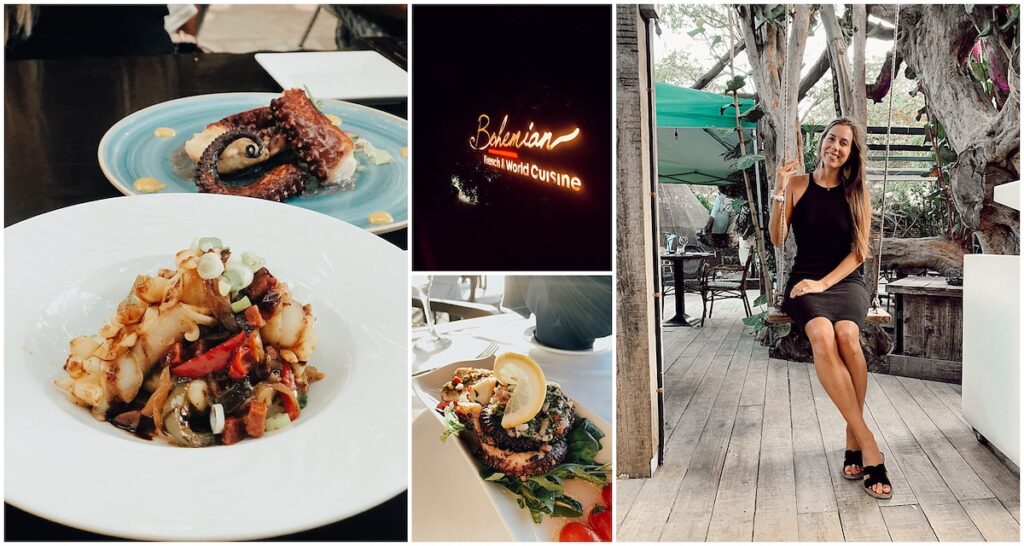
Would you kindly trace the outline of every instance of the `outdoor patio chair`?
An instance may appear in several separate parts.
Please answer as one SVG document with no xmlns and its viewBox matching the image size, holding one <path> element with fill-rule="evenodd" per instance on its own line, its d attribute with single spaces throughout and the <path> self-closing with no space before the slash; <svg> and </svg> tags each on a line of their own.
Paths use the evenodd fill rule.
<svg viewBox="0 0 1024 546">
<path fill-rule="evenodd" d="M 746 316 L 750 318 L 752 311 L 746 293 L 746 283 L 753 259 L 753 253 L 751 251 L 743 265 L 725 264 L 708 267 L 702 279 L 702 297 L 705 301 L 706 308 L 710 304 L 707 310 L 707 318 L 711 318 L 715 299 L 724 299 L 735 298 L 740 299 L 743 303 Z"/>
</svg>

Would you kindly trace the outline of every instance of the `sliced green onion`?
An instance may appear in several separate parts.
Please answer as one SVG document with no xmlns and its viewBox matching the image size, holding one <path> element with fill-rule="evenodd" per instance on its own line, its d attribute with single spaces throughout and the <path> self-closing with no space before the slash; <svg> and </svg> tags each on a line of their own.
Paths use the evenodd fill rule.
<svg viewBox="0 0 1024 546">
<path fill-rule="evenodd" d="M 231 304 L 231 309 L 233 313 L 239 313 L 246 309 L 252 305 L 247 296 L 243 296 L 240 300 L 236 301 Z"/>
<path fill-rule="evenodd" d="M 224 273 L 225 276 L 231 284 L 231 289 L 233 293 L 248 287 L 252 283 L 254 276 L 252 269 L 240 264 L 229 264 Z"/>
<path fill-rule="evenodd" d="M 225 418 L 223 406 L 220 404 L 212 404 L 210 411 L 210 419 L 211 429 L 214 434 L 219 434 L 223 431 L 225 424 Z"/>
<path fill-rule="evenodd" d="M 206 252 L 212 249 L 223 249 L 224 245 L 220 239 L 216 237 L 204 237 L 199 239 L 198 244 L 199 251 Z"/>
<path fill-rule="evenodd" d="M 224 266 L 221 260 L 219 253 L 215 252 L 207 252 L 199 259 L 197 267 L 197 272 L 202 279 L 207 280 L 214 279 L 220 276 L 224 271 Z"/>
<path fill-rule="evenodd" d="M 241 255 L 241 259 L 242 263 L 249 267 L 254 271 L 257 271 L 263 267 L 266 261 L 261 257 L 253 253 L 249 252 L 243 252 Z"/>
</svg>

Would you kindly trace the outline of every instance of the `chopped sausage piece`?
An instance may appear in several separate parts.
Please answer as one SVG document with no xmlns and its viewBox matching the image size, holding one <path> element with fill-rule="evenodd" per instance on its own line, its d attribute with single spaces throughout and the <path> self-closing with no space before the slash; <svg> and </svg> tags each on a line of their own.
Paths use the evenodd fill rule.
<svg viewBox="0 0 1024 546">
<path fill-rule="evenodd" d="M 221 440 L 224 445 L 230 445 L 238 442 L 242 440 L 244 436 L 244 425 L 241 418 L 237 417 L 228 417 L 225 421 L 225 425 L 221 436 Z"/>
<path fill-rule="evenodd" d="M 263 436 L 265 429 L 266 414 L 268 409 L 265 403 L 254 400 L 250 404 L 249 411 L 245 419 L 246 432 L 252 437 L 259 438 Z"/>
</svg>

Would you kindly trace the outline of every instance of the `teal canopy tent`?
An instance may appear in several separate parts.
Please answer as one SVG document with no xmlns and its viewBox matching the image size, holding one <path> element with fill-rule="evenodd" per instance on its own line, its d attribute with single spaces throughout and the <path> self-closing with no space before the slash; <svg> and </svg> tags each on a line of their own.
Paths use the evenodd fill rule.
<svg viewBox="0 0 1024 546">
<path fill-rule="evenodd" d="M 735 160 L 723 159 L 722 154 L 736 147 L 738 140 L 735 129 L 735 116 L 732 97 L 657 82 L 655 96 L 657 121 L 658 157 L 658 181 L 662 183 L 716 185 L 729 185 L 727 177 L 734 169 Z M 745 112 L 754 106 L 754 101 L 749 99 L 739 99 L 741 112 Z M 757 125 L 745 121 L 743 127 L 753 130 Z M 752 130 L 747 140 L 748 144 L 753 140 Z"/>
</svg>

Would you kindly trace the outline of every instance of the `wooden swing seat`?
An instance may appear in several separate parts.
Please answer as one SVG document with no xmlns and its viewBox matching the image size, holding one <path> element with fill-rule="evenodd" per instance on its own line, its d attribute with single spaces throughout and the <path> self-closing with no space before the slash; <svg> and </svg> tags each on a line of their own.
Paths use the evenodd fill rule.
<svg viewBox="0 0 1024 546">
<path fill-rule="evenodd" d="M 868 310 L 865 322 L 872 324 L 892 324 L 892 316 L 885 309 L 874 307 Z M 792 324 L 793 320 L 779 308 L 773 306 L 768 310 L 767 322 L 771 324 Z"/>
</svg>

